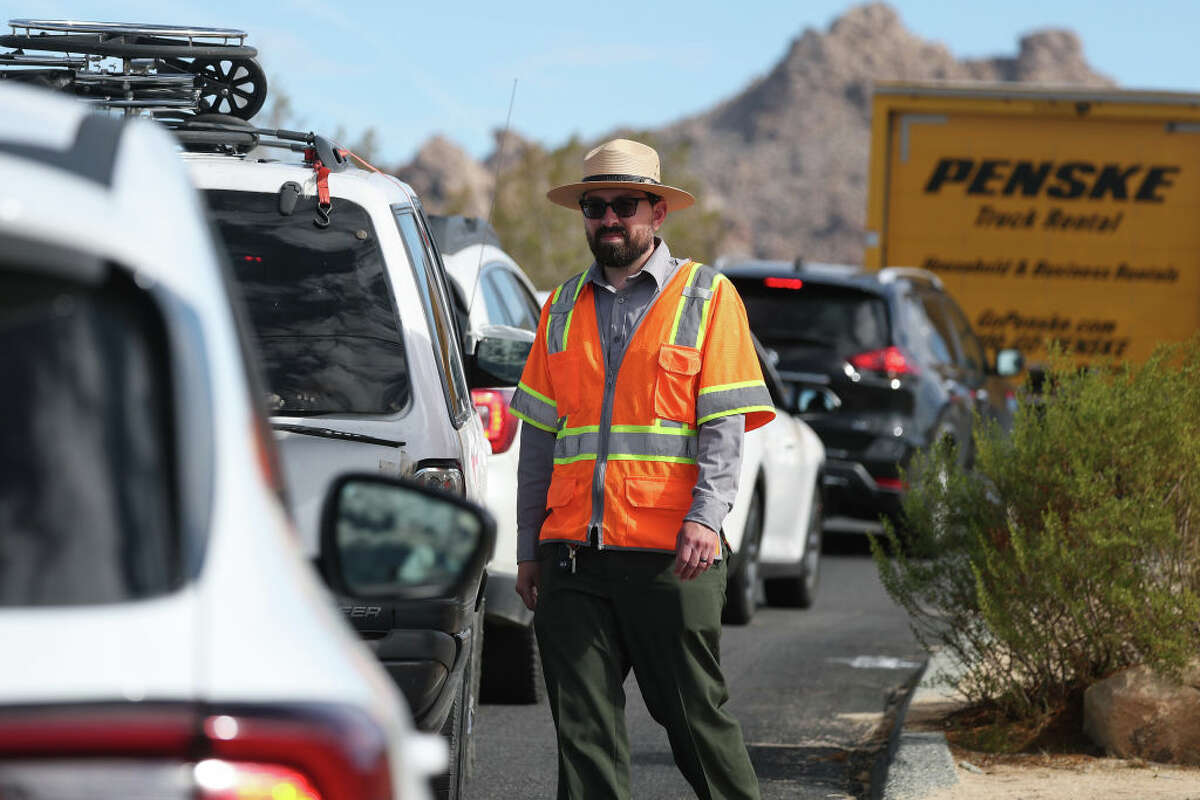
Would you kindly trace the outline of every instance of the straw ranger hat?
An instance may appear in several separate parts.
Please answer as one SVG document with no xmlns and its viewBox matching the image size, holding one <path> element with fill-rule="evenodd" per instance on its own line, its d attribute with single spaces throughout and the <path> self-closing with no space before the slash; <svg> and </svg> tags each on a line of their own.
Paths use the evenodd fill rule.
<svg viewBox="0 0 1200 800">
<path fill-rule="evenodd" d="M 587 153 L 584 159 L 584 176 L 582 181 L 557 187 L 547 193 L 548 199 L 561 206 L 577 209 L 579 199 L 585 192 L 601 189 L 626 188 L 647 192 L 661 196 L 667 203 L 668 211 L 677 211 L 692 205 L 696 200 L 689 192 L 660 183 L 660 162 L 657 152 L 647 145 L 627 139 L 614 139 L 600 145 Z"/>
</svg>

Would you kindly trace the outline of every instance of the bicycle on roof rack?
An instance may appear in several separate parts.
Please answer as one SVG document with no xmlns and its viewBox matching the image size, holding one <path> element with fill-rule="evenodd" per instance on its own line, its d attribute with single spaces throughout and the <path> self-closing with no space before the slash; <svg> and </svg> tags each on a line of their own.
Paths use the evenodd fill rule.
<svg viewBox="0 0 1200 800">
<path fill-rule="evenodd" d="M 243 155 L 259 147 L 281 148 L 301 153 L 305 164 L 316 172 L 319 201 L 314 222 L 319 227 L 329 226 L 331 203 L 326 176 L 348 167 L 350 152 L 314 132 L 254 127 L 249 121 L 263 106 L 268 89 L 265 74 L 255 58 L 258 50 L 245 44 L 247 33 L 238 29 L 64 20 L 10 19 L 11 34 L 0 36 L 0 46 L 14 49 L 0 53 L 0 78 L 61 91 L 105 109 L 147 115 L 173 131 L 185 150 Z M 289 200 L 293 206 L 301 190 L 297 183 L 294 193 L 281 192 L 281 212 Z"/>
<path fill-rule="evenodd" d="M 0 52 L 0 78 L 58 89 L 102 106 L 132 113 L 165 109 L 189 110 L 198 114 L 216 113 L 247 121 L 263 107 L 267 92 L 266 74 L 255 59 L 258 50 L 245 44 L 246 32 L 234 29 L 61 20 L 11 19 L 11 34 L 0 36 L 0 47 L 13 48 L 8 52 Z"/>
</svg>

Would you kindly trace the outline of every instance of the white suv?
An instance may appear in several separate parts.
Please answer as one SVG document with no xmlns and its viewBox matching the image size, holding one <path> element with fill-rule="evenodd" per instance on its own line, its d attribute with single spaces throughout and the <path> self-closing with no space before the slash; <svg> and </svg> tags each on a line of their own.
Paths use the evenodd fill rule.
<svg viewBox="0 0 1200 800">
<path fill-rule="evenodd" d="M 0 164 L 6 187 L 0 203 L 0 371 L 7 384 L 0 398 L 0 696 L 0 795 L 7 797 L 298 797 L 395 799 L 427 797 L 427 777 L 445 765 L 445 747 L 434 737 L 414 733 L 400 693 L 342 620 L 301 549 L 281 499 L 272 445 L 223 279 L 219 254 L 168 133 L 151 123 L 90 114 L 84 105 L 29 89 L 0 85 Z"/>
</svg>

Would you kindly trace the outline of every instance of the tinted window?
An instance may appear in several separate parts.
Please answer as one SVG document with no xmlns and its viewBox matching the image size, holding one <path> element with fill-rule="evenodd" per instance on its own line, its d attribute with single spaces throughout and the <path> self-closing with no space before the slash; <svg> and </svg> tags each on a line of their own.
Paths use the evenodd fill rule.
<svg viewBox="0 0 1200 800">
<path fill-rule="evenodd" d="M 949 364 L 953 362 L 950 346 L 945 335 L 934 322 L 928 312 L 928 298 L 913 292 L 902 295 L 899 300 L 901 323 L 898 327 L 898 337 L 900 344 L 914 354 L 920 362 L 931 364 Z"/>
<path fill-rule="evenodd" d="M 209 190 L 206 195 L 230 254 L 234 272 L 249 313 L 266 375 L 268 411 L 277 414 L 365 413 L 390 415 L 406 407 L 411 391 L 403 341 L 377 238 L 365 209 L 349 201 L 336 198 L 329 227 L 322 229 L 312 224 L 316 198 L 301 197 L 292 216 L 280 215 L 275 194 Z"/>
<path fill-rule="evenodd" d="M 953 354 L 953 332 L 942 305 L 940 297 L 922 291 L 919 296 L 922 307 L 928 320 L 924 334 L 935 357 L 939 361 L 945 363 L 951 363 L 955 361 Z"/>
<path fill-rule="evenodd" d="M 734 279 L 735 284 L 744 302 L 752 331 L 765 342 L 792 342 L 807 343 L 832 348 L 842 355 L 879 349 L 888 346 L 888 319 L 885 301 L 877 295 L 852 289 L 805 282 L 801 289 L 768 288 L 761 279 Z"/>
<path fill-rule="evenodd" d="M 540 311 L 534 300 L 520 283 L 516 277 L 503 266 L 494 266 L 485 270 L 483 279 L 487 300 L 489 317 L 495 323 L 508 325 L 532 331 L 536 330 Z M 493 314 L 493 303 L 496 308 Z"/>
<path fill-rule="evenodd" d="M 99 604 L 150 597 L 170 591 L 181 583 L 174 475 L 170 374 L 164 324 L 150 298 L 121 276 L 100 287 L 83 287 L 66 282 L 0 272 L 0 372 L 7 384 L 0 396 L 0 606 Z"/>
<path fill-rule="evenodd" d="M 514 325 L 530 331 L 538 330 L 538 319 L 541 315 L 541 309 L 537 302 L 517 277 L 507 270 L 497 270 L 497 275 L 500 279 L 500 285 L 514 312 L 516 319 Z"/>
<path fill-rule="evenodd" d="M 965 316 L 956 304 L 948 297 L 944 297 L 943 301 L 949 318 L 957 336 L 964 372 L 976 379 L 982 379 L 986 363 L 983 347 L 971 328 L 969 323 Z"/>
<path fill-rule="evenodd" d="M 483 296 L 488 318 L 490 324 L 513 325 L 513 318 L 509 308 L 501 292 L 494 274 L 489 272 L 484 274 L 480 282 L 480 290 Z"/>
</svg>

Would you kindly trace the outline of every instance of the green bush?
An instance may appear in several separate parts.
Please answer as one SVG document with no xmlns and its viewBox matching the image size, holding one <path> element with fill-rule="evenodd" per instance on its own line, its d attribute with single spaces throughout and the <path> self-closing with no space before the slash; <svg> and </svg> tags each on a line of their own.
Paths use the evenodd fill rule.
<svg viewBox="0 0 1200 800">
<path fill-rule="evenodd" d="M 1146 363 L 1081 372 L 1059 357 L 1049 370 L 1046 395 L 1022 404 L 1010 435 L 991 425 L 977 424 L 975 465 L 970 472 L 957 467 L 949 443 L 921 454 L 909 465 L 902 531 L 885 525 L 886 542 L 872 538 L 872 550 L 885 588 L 909 612 L 917 638 L 928 648 L 939 646 L 962 666 L 949 680 L 970 702 L 994 704 L 1006 717 L 1033 717 L 1062 706 L 1073 693 L 1124 667 L 1145 663 L 1172 675 L 1200 651 L 1200 390 L 1200 336 L 1185 344 L 1160 347 Z"/>
</svg>

